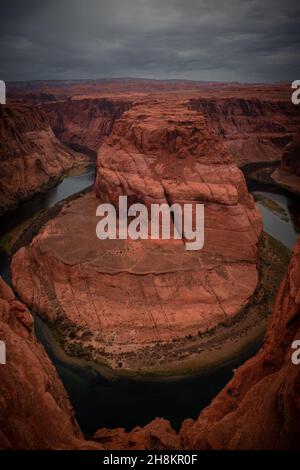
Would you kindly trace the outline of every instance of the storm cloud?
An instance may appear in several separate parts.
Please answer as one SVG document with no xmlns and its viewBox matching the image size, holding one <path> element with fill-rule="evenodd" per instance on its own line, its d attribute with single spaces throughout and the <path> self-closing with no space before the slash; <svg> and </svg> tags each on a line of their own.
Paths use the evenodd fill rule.
<svg viewBox="0 0 300 470">
<path fill-rule="evenodd" d="M 300 5 L 299 1 L 279 0 L 181 0 L 43 0 L 1 1 L 0 12 L 1 59 L 0 80 L 74 79 L 120 77 L 143 77 L 164 79 L 183 78 L 198 80 L 264 82 L 300 79 Z"/>
</svg>

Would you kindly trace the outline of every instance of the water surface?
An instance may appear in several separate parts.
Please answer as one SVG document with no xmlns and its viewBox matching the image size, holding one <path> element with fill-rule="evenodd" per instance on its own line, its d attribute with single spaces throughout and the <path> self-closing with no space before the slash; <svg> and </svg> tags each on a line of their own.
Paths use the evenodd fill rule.
<svg viewBox="0 0 300 470">
<path fill-rule="evenodd" d="M 171 382 L 136 382 L 120 379 L 112 382 L 93 371 L 88 366 L 76 365 L 76 359 L 71 361 L 62 358 L 63 352 L 53 333 L 39 318 L 35 317 L 35 326 L 38 339 L 44 345 L 58 372 L 68 393 L 78 421 L 84 433 L 89 436 L 101 427 L 124 427 L 129 430 L 138 425 L 144 425 L 159 415 L 169 420 L 177 430 L 184 418 L 196 418 L 203 407 L 207 405 L 228 382 L 233 376 L 233 370 L 258 351 L 263 338 L 255 341 L 236 359 L 214 372 L 198 377 Z M 54 188 L 44 193 L 35 195 L 32 199 L 23 203 L 14 211 L 1 218 L 0 236 L 2 236 L 19 224 L 37 213 L 90 186 L 94 180 L 94 168 L 87 168 L 81 176 L 68 176 Z M 300 228 L 293 223 L 299 215 L 299 201 L 285 193 L 268 190 L 263 185 L 249 183 L 249 190 L 255 195 L 265 195 L 287 210 L 288 221 L 283 221 L 279 215 L 258 203 L 263 219 L 265 231 L 280 241 L 290 249 L 296 240 Z M 0 274 L 10 283 L 9 268 L 9 260 L 3 250 L 0 254 Z"/>
</svg>

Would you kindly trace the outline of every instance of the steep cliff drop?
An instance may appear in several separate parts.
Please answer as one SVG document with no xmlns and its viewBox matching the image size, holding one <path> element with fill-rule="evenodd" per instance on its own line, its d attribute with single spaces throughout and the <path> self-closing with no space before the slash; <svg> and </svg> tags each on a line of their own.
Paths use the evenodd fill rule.
<svg viewBox="0 0 300 470">
<path fill-rule="evenodd" d="M 300 340 L 300 239 L 293 251 L 290 266 L 279 290 L 263 347 L 258 354 L 247 362 L 236 371 L 234 377 L 225 388 L 201 414 L 194 424 L 190 419 L 184 423 L 180 433 L 184 440 L 185 447 L 203 449 L 288 449 L 299 448 L 300 436 L 300 366 L 294 365 L 291 360 L 292 351 L 291 347 L 293 340 Z"/>
<path fill-rule="evenodd" d="M 189 107 L 205 115 L 210 125 L 223 142 L 226 149 L 233 160 L 240 166 L 251 163 L 279 161 L 285 146 L 299 127 L 299 113 L 297 109 L 292 103 L 289 95 L 285 98 L 271 89 L 265 89 L 263 95 L 261 89 L 242 89 L 229 92 L 227 96 L 222 92 L 218 98 L 212 97 L 191 98 Z"/>
<path fill-rule="evenodd" d="M 158 418 L 143 428 L 138 427 L 129 433 L 121 429 L 99 429 L 93 438 L 98 444 L 97 448 L 114 449 L 287 449 L 298 448 L 300 439 L 299 374 L 299 367 L 291 363 L 291 343 L 300 336 L 300 239 L 293 252 L 289 268 L 279 290 L 264 345 L 260 352 L 237 370 L 232 380 L 225 388 L 200 415 L 196 421 L 189 419 L 184 422 L 179 434 L 176 434 L 167 421 Z M 95 448 L 96 444 L 82 440 L 64 391 L 60 382 L 42 347 L 36 343 L 32 329 L 32 317 L 23 305 L 14 299 L 13 292 L 0 280 L 0 299 L 1 337 L 6 341 L 9 358 L 9 365 L 1 366 L 1 379 L 0 384 L 3 408 L 0 437 L 0 444 L 3 449 L 17 448 Z M 13 402 L 12 398 L 18 389 L 23 390 Z M 34 377 L 38 382 L 38 388 L 33 380 L 32 370 L 36 371 Z M 11 340 L 14 346 L 10 348 Z M 27 398 L 35 397 L 33 401 Z M 36 405 L 43 402 L 41 407 Z"/>
<path fill-rule="evenodd" d="M 83 151 L 88 154 L 96 156 L 98 150 L 105 138 L 109 136 L 112 130 L 115 120 L 119 118 L 131 105 L 130 101 L 123 99 L 76 97 L 78 98 L 49 102 L 39 105 L 45 115 L 55 134 L 61 141 L 67 144 L 76 150 Z"/>
<path fill-rule="evenodd" d="M 272 174 L 272 179 L 278 184 L 289 191 L 294 193 L 300 196 L 300 132 L 294 135 L 292 140 L 286 147 L 284 151 L 282 156 L 282 160 L 280 165 Z"/>
<path fill-rule="evenodd" d="M 203 116 L 189 110 L 186 101 L 166 97 L 154 98 L 150 96 L 136 101 L 115 123 L 113 131 L 100 148 L 98 155 L 98 168 L 94 194 L 89 194 L 66 204 L 58 216 L 47 223 L 29 245 L 21 248 L 13 258 L 11 269 L 14 286 L 25 302 L 59 330 L 66 352 L 72 355 L 83 356 L 111 368 L 120 373 L 179 375 L 208 366 L 236 353 L 241 344 L 232 340 L 232 326 L 241 318 L 258 285 L 258 247 L 262 231 L 260 215 L 248 191 L 242 174 L 231 161 L 222 144 L 210 130 Z M 98 240 L 96 236 L 96 208 L 100 201 L 109 201 L 117 205 L 118 195 L 130 196 L 130 201 L 169 203 L 201 202 L 205 204 L 205 245 L 202 251 L 186 252 L 183 240 Z M 251 315 L 246 315 L 247 320 L 258 323 Z"/>
<path fill-rule="evenodd" d="M 0 105 L 0 215 L 6 211 L 15 208 L 19 202 L 54 184 L 68 171 L 78 165 L 86 163 L 89 159 L 84 155 L 73 151 L 60 142 L 55 136 L 50 126 L 45 123 L 44 117 L 39 110 L 34 107 L 21 104 L 13 104 L 9 106 Z"/>
<path fill-rule="evenodd" d="M 34 333 L 32 316 L 23 304 L 16 299 L 12 291 L 0 277 L 0 339 L 5 342 L 6 350 L 6 364 L 0 364 L 0 449 L 72 449 L 98 449 L 102 447 L 94 442 L 85 441 L 74 417 L 72 408 L 62 384 L 44 349 L 37 341 Z"/>
<path fill-rule="evenodd" d="M 289 268 L 279 290 L 262 349 L 242 366 L 236 370 L 233 378 L 208 407 L 203 410 L 196 421 L 189 419 L 185 420 L 178 436 L 174 432 L 167 421 L 158 418 L 142 428 L 138 427 L 130 432 L 120 429 L 111 430 L 101 429 L 95 433 L 94 439 L 108 449 L 168 449 L 231 450 L 260 450 L 299 449 L 300 435 L 300 366 L 293 365 L 291 359 L 292 352 L 291 345 L 293 341 L 300 339 L 300 239 L 293 252 Z"/>
<path fill-rule="evenodd" d="M 137 100 L 130 109 L 116 120 L 113 130 L 99 151 L 95 192 L 102 200 L 116 202 L 119 194 L 127 194 L 133 201 L 152 202 L 205 202 L 208 234 L 203 252 L 187 254 L 182 243 L 172 241 L 114 242 L 100 242 L 95 235 L 96 219 L 95 210 L 101 200 L 90 194 L 66 203 L 57 217 L 48 221 L 29 245 L 20 249 L 13 259 L 12 270 L 14 285 L 27 305 L 31 306 L 60 332 L 66 350 L 69 354 L 81 356 L 106 364 L 118 371 L 168 374 L 198 368 L 201 362 L 207 365 L 219 350 L 211 348 L 210 338 L 225 325 L 226 336 L 218 336 L 222 345 L 231 334 L 230 324 L 235 322 L 252 297 L 258 282 L 259 255 L 258 244 L 261 237 L 261 221 L 240 171 L 232 164 L 224 147 L 211 131 L 202 115 L 188 110 L 188 102 L 161 98 Z M 264 347 L 257 355 L 237 370 L 231 382 L 200 415 L 196 421 L 186 420 L 177 434 L 166 420 L 158 418 L 144 427 L 132 431 L 100 429 L 93 438 L 98 444 L 84 441 L 76 423 L 65 392 L 44 350 L 36 341 L 33 331 L 31 315 L 23 304 L 16 300 L 11 290 L 0 280 L 0 332 L 7 345 L 8 360 L 6 366 L 0 366 L 0 430 L 0 448 L 52 448 L 165 449 L 220 449 L 296 448 L 300 440 L 299 421 L 299 367 L 291 364 L 291 342 L 300 338 L 299 324 L 300 294 L 300 241 L 294 251 L 289 270 L 280 288 Z"/>
</svg>

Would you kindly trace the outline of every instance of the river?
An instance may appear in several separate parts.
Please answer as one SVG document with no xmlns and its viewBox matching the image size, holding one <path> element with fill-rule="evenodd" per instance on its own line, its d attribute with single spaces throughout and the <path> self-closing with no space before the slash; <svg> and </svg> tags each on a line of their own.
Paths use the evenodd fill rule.
<svg viewBox="0 0 300 470">
<path fill-rule="evenodd" d="M 114 381 L 108 380 L 90 368 L 88 363 L 68 358 L 62 350 L 50 328 L 35 316 L 35 328 L 38 339 L 43 344 L 52 360 L 67 391 L 74 409 L 76 417 L 85 435 L 89 436 L 101 427 L 124 427 L 129 430 L 138 425 L 142 426 L 158 416 L 169 419 L 176 430 L 184 418 L 196 418 L 202 408 L 206 406 L 228 382 L 233 375 L 232 370 L 240 365 L 258 351 L 263 338 L 256 341 L 235 360 L 206 375 L 169 382 L 138 382 L 119 379 Z M 294 244 L 299 233 L 299 228 L 295 222 L 299 216 L 300 201 L 283 192 L 266 189 L 266 187 L 256 183 L 248 182 L 250 191 L 259 199 L 257 203 L 263 218 L 265 231 L 279 240 L 290 249 Z M 0 237 L 5 236 L 17 226 L 41 210 L 46 209 L 93 184 L 94 178 L 94 168 L 89 167 L 79 176 L 68 176 L 54 188 L 44 193 L 38 194 L 28 201 L 23 203 L 14 211 L 1 218 Z M 3 249 L 0 253 L 0 275 L 10 284 L 9 259 Z M 270 209 L 266 203 L 266 199 L 274 202 Z"/>
</svg>

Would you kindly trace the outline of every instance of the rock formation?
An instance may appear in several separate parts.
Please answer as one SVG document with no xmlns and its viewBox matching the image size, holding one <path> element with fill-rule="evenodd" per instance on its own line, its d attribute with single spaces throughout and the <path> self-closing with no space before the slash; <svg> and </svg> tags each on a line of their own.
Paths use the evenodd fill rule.
<svg viewBox="0 0 300 470">
<path fill-rule="evenodd" d="M 282 158 L 282 169 L 284 169 L 292 174 L 296 175 L 296 176 L 300 177 L 300 132 L 294 136 L 292 141 L 286 148 Z"/>
<path fill-rule="evenodd" d="M 123 429 L 101 429 L 95 433 L 94 439 L 108 449 L 161 449 L 165 448 L 211 450 L 266 450 L 299 449 L 300 435 L 300 407 L 299 403 L 300 387 L 300 367 L 291 363 L 292 352 L 291 345 L 293 341 L 300 339 L 300 238 L 294 250 L 288 271 L 280 287 L 270 320 L 264 344 L 258 353 L 235 371 L 233 379 L 201 413 L 197 420 L 188 419 L 184 421 L 179 434 L 174 433 L 168 422 L 162 419 L 156 419 L 144 427 L 127 432 Z"/>
<path fill-rule="evenodd" d="M 0 339 L 6 343 L 6 364 L 0 364 L 0 449 L 56 449 L 71 448 L 78 449 L 82 448 L 93 449 L 102 447 L 94 442 L 85 441 L 74 417 L 73 412 L 66 393 L 60 380 L 43 347 L 37 342 L 34 331 L 32 315 L 22 303 L 16 299 L 12 291 L 0 277 Z"/>
<path fill-rule="evenodd" d="M 299 448 L 300 438 L 300 367 L 292 364 L 291 357 L 293 351 L 291 347 L 293 340 L 300 340 L 300 239 L 293 251 L 291 262 L 287 273 L 280 287 L 268 328 L 266 338 L 263 346 L 259 353 L 234 372 L 234 377 L 208 407 L 202 411 L 196 422 L 189 420 L 184 422 L 180 433 L 184 440 L 185 447 L 195 449 L 286 449 Z"/>
<path fill-rule="evenodd" d="M 108 429 L 104 428 L 100 429 L 94 434 L 93 439 L 100 444 L 107 450 L 150 450 L 178 450 L 182 449 L 182 442 L 181 438 L 172 428 L 170 424 L 167 420 L 161 418 L 157 418 L 143 427 L 137 427 L 128 433 L 122 428 Z"/>
<path fill-rule="evenodd" d="M 24 306 L 14 298 L 11 290 L 1 281 L 0 288 L 1 337 L 7 342 L 9 354 L 7 366 L 0 366 L 1 379 L 0 385 L 2 400 L 0 443 L 1 448 L 51 448 L 55 447 L 78 448 L 93 448 L 94 444 L 106 449 L 287 449 L 299 448 L 300 434 L 299 380 L 299 367 L 291 363 L 291 343 L 300 336 L 300 239 L 293 252 L 290 266 L 279 290 L 264 345 L 260 352 L 235 371 L 233 379 L 201 414 L 196 421 L 189 419 L 184 422 L 178 435 L 174 432 L 167 421 L 158 418 L 142 428 L 136 428 L 130 432 L 126 432 L 122 429 L 99 429 L 93 438 L 98 444 L 82 440 L 64 391 L 42 347 L 36 343 L 32 329 L 32 318 Z M 64 423 L 61 433 L 57 431 L 59 423 Z M 13 399 L 16 390 L 23 390 Z M 35 405 L 43 400 L 41 408 Z M 32 380 L 39 377 L 38 385 Z M 14 348 L 9 347 L 13 340 Z M 34 397 L 31 401 L 27 397 Z"/>
<path fill-rule="evenodd" d="M 150 98 L 139 100 L 115 122 L 113 131 L 99 150 L 95 194 L 101 200 L 116 203 L 120 194 L 128 195 L 131 201 L 170 203 L 205 203 L 205 248 L 201 251 L 187 252 L 183 240 L 98 240 L 95 231 L 98 220 L 94 213 L 100 201 L 91 193 L 65 205 L 59 216 L 48 222 L 29 246 L 21 248 L 13 258 L 12 273 L 14 286 L 24 301 L 60 331 L 66 352 L 83 356 L 116 369 L 146 374 L 150 372 L 176 373 L 199 365 L 199 352 L 203 351 L 202 335 L 213 330 L 220 324 L 231 324 L 251 299 L 258 282 L 258 244 L 261 234 L 261 218 L 248 191 L 242 174 L 231 161 L 222 145 L 208 127 L 203 116 L 188 109 L 186 101 L 170 98 Z"/>
<path fill-rule="evenodd" d="M 124 100 L 100 98 L 81 98 L 76 99 L 69 99 L 62 101 L 55 101 L 46 103 L 40 106 L 44 113 L 56 136 L 63 142 L 67 144 L 76 150 L 80 150 L 95 156 L 100 146 L 106 137 L 111 133 L 115 120 L 119 118 L 130 106 L 130 102 Z"/>
<path fill-rule="evenodd" d="M 32 106 L 17 104 L 9 106 L 0 105 L 0 214 L 15 207 L 21 201 L 53 184 L 75 165 L 87 161 L 87 157 L 71 150 L 61 143 L 55 136 L 39 110 Z"/>
<path fill-rule="evenodd" d="M 22 105 L 1 108 L 2 155 L 0 188 L 6 209 L 70 167 L 78 155 L 63 146 L 40 116 L 44 111 L 60 139 L 76 147 L 94 150 L 105 140 L 98 153 L 98 165 L 95 191 L 64 204 L 58 215 L 44 223 L 38 235 L 16 253 L 11 266 L 14 286 L 27 306 L 31 307 L 59 332 L 67 353 L 85 357 L 121 372 L 143 374 L 175 374 L 195 369 L 217 357 L 218 351 L 211 346 L 216 331 L 221 345 L 227 344 L 232 333 L 231 326 L 238 324 L 259 282 L 259 242 L 261 238 L 261 221 L 252 198 L 248 193 L 243 176 L 231 159 L 242 165 L 259 152 L 263 160 L 277 160 L 282 147 L 296 128 L 298 119 L 284 101 L 267 102 L 265 112 L 256 96 L 236 100 L 229 96 L 217 101 L 199 96 L 203 90 L 189 96 L 158 94 L 136 97 L 123 107 L 125 100 L 115 108 L 102 98 L 94 103 L 85 100 L 44 103 L 39 111 Z M 177 434 L 165 419 L 157 419 L 145 426 L 131 431 L 101 429 L 95 433 L 94 442 L 84 441 L 61 383 L 43 348 L 36 342 L 30 313 L 5 284 L 0 280 L 0 339 L 6 340 L 8 364 L 0 367 L 0 448 L 34 448 L 181 449 L 282 449 L 298 447 L 300 439 L 299 368 L 291 363 L 291 342 L 300 337 L 300 240 L 293 253 L 291 264 L 279 291 L 264 346 L 259 353 L 236 371 L 232 380 L 195 421 L 187 419 Z M 205 203 L 205 246 L 201 252 L 186 252 L 183 240 L 99 241 L 96 237 L 96 207 L 102 200 L 117 204 L 119 194 L 129 196 L 130 202 L 189 203 Z M 284 158 L 284 166 L 296 168 L 293 147 L 289 147 L 290 157 Z M 86 118 L 89 132 L 80 129 Z M 81 107 L 82 116 L 76 115 L 75 106 Z M 14 187 L 23 189 L 15 195 Z"/>
<path fill-rule="evenodd" d="M 266 162 L 279 161 L 284 147 L 299 128 L 299 109 L 291 103 L 291 90 L 289 84 L 247 85 L 238 84 L 179 81 L 137 80 L 129 79 L 127 80 L 113 80 L 78 82 L 63 81 L 55 84 L 48 82 L 9 85 L 9 96 L 22 101 L 41 104 L 41 108 L 46 112 L 50 123 L 59 139 L 70 144 L 76 149 L 93 152 L 97 152 L 99 146 L 111 131 L 114 122 L 130 105 L 134 100 L 150 94 L 159 98 L 174 91 L 178 98 L 187 100 L 190 108 L 205 115 L 210 126 L 222 140 L 232 159 L 239 165 L 256 162 Z"/>
<path fill-rule="evenodd" d="M 272 179 L 281 186 L 290 191 L 300 195 L 300 131 L 294 135 L 292 140 L 286 147 L 284 151 L 282 156 L 282 160 L 280 166 L 274 171 L 272 175 Z"/>
<path fill-rule="evenodd" d="M 293 134 L 299 127 L 300 123 L 298 110 L 292 103 L 289 96 L 285 99 L 271 95 L 267 89 L 262 97 L 248 96 L 244 90 L 245 98 L 241 89 L 239 94 L 233 92 L 230 96 L 191 98 L 190 103 L 191 109 L 199 111 L 205 115 L 210 125 L 223 141 L 225 147 L 235 162 L 239 165 L 257 162 L 268 162 L 280 160 L 284 147 L 290 140 Z"/>
</svg>

